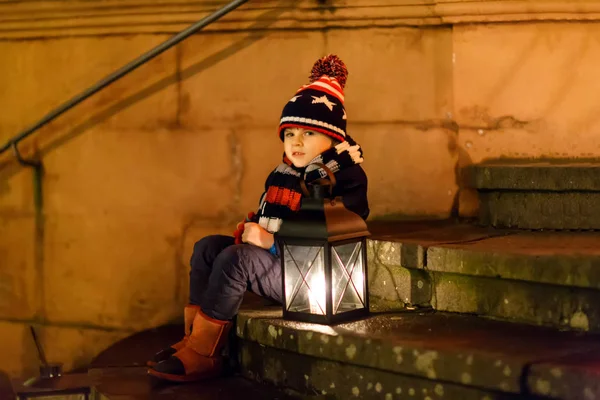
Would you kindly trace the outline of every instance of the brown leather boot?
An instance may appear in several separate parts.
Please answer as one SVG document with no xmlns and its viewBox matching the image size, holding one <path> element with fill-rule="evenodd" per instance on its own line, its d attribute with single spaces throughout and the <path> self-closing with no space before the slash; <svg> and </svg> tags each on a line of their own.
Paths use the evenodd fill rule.
<svg viewBox="0 0 600 400">
<path fill-rule="evenodd" d="M 197 313 L 200 309 L 200 306 L 188 304 L 184 309 L 184 335 L 183 339 L 167 348 L 161 350 L 154 355 L 152 360 L 147 362 L 147 365 L 151 367 L 162 361 L 166 360 L 178 351 L 184 347 L 187 341 L 192 329 L 192 324 Z"/>
<path fill-rule="evenodd" d="M 222 374 L 223 360 L 221 351 L 227 341 L 229 331 L 232 325 L 229 321 L 216 320 L 207 316 L 202 311 L 198 311 L 193 322 L 193 328 L 185 346 L 168 359 L 157 364 L 152 368 L 148 370 L 149 374 L 158 378 L 176 382 L 184 382 L 197 381 L 216 377 Z"/>
</svg>

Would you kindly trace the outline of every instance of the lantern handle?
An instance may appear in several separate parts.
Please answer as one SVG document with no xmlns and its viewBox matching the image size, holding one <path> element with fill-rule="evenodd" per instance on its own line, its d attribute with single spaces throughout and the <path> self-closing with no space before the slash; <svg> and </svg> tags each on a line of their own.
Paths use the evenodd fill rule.
<svg viewBox="0 0 600 400">
<path fill-rule="evenodd" d="M 309 197 L 310 195 L 310 193 L 303 178 L 301 178 L 300 183 L 301 189 L 303 193 L 306 197 Z"/>
<path fill-rule="evenodd" d="M 331 197 L 333 194 L 333 187 L 336 185 L 337 181 L 333 173 L 325 164 L 319 163 L 313 163 L 310 165 L 315 165 L 324 170 L 327 174 L 330 181 L 329 190 Z M 308 189 L 304 178 L 306 177 L 306 171 L 304 175 L 300 180 L 300 184 L 303 194 L 308 197 L 310 193 Z"/>
</svg>

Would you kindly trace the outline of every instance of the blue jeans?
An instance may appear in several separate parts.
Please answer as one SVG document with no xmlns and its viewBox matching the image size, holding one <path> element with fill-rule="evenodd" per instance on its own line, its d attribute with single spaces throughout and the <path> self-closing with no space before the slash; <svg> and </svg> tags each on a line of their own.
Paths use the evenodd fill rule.
<svg viewBox="0 0 600 400">
<path fill-rule="evenodd" d="M 234 245 L 234 237 L 219 235 L 211 235 L 203 238 L 195 244 L 191 260 L 190 283 L 190 304 L 199 305 L 204 313 L 210 317 L 220 320 L 230 320 L 237 314 L 246 290 L 276 302 L 282 303 L 281 261 L 279 257 L 273 255 L 266 250 L 253 245 L 246 244 Z"/>
</svg>

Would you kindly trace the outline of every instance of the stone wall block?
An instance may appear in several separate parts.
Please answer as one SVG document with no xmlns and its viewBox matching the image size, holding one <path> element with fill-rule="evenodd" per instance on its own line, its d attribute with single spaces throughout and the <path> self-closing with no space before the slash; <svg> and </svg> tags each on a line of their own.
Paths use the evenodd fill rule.
<svg viewBox="0 0 600 400">
<path fill-rule="evenodd" d="M 259 206 L 260 198 L 265 189 L 265 183 L 268 176 L 282 161 L 284 151 L 283 144 L 278 135 L 277 130 L 278 125 L 274 123 L 272 127 L 251 129 L 235 128 L 234 133 L 236 148 L 234 162 L 236 166 L 236 175 L 232 177 L 235 181 L 239 201 L 237 209 L 236 222 L 241 221 L 251 211 L 257 212 Z"/>
<path fill-rule="evenodd" d="M 400 257 L 405 255 L 403 249 L 405 245 L 400 243 L 372 240 L 368 240 L 368 256 L 369 288 L 371 311 L 383 311 L 402 310 L 407 306 L 429 307 L 431 302 L 431 284 L 429 276 L 424 270 L 403 267 Z"/>
<path fill-rule="evenodd" d="M 211 126 L 256 127 L 268 127 L 272 132 L 276 131 L 283 107 L 301 86 L 307 83 L 312 63 L 323 54 L 323 35 L 317 32 L 301 32 L 286 34 L 285 37 L 265 31 L 264 32 L 193 36 L 182 43 L 181 57 L 181 124 L 187 128 Z"/>
<path fill-rule="evenodd" d="M 453 27 L 454 87 L 460 88 L 455 97 L 456 121 L 461 128 L 461 136 L 470 136 L 471 147 L 467 150 L 474 160 L 501 155 L 511 157 L 590 157 L 600 155 L 600 144 L 597 133 L 599 126 L 596 97 L 600 83 L 597 65 L 600 57 L 600 43 L 591 40 L 600 28 L 597 24 L 577 23 L 556 23 L 532 24 L 498 24 L 460 25 Z M 473 130 L 463 135 L 462 127 Z"/>
<path fill-rule="evenodd" d="M 53 109 L 86 89 L 135 58 L 165 40 L 169 36 L 161 35 L 141 35 L 132 37 L 100 37 L 68 38 L 59 40 L 2 42 L 2 55 L 11 62 L 1 63 L 0 73 L 3 77 L 3 94 L 0 98 L 0 106 L 3 110 L 0 139 L 16 135 L 18 131 L 35 122 Z M 46 136 L 36 138 L 43 142 L 61 138 L 65 135 L 74 135 L 100 124 L 107 125 L 113 128 L 136 128 L 153 129 L 159 126 L 171 126 L 176 123 L 177 106 L 176 63 L 176 50 L 170 50 L 93 96 L 52 123 L 51 129 L 45 130 Z"/>
<path fill-rule="evenodd" d="M 37 355 L 37 351 L 28 326 L 24 324 L 18 323 L 0 321 L 0 336 L 3 340 L 0 340 L 0 354 L 2 354 L 3 362 L 0 368 L 0 374 L 4 373 L 13 378 L 27 376 L 34 376 L 38 374 L 38 370 L 39 360 Z"/>
<path fill-rule="evenodd" d="M 327 33 L 327 52 L 338 54 L 347 65 L 349 71 L 348 82 L 345 90 L 347 115 L 349 123 L 353 121 L 373 122 L 382 121 L 424 121 L 434 119 L 445 120 L 452 111 L 452 30 L 447 28 L 443 29 L 430 29 L 398 28 L 393 30 L 387 29 L 353 30 L 333 30 Z"/>
<path fill-rule="evenodd" d="M 189 303 L 189 277 L 191 265 L 191 261 L 195 244 L 204 238 L 211 235 L 223 235 L 232 236 L 237 223 L 225 221 L 219 224 L 212 220 L 193 220 L 186 226 L 180 241 L 176 249 L 178 255 L 177 270 L 177 274 L 179 289 L 175 292 L 178 296 L 178 303 L 181 308 Z"/>
<path fill-rule="evenodd" d="M 31 215 L 35 212 L 35 208 L 33 190 L 33 169 L 21 166 L 13 157 L 12 154 L 6 154 L 6 160 L 0 160 L 0 214 L 14 216 Z"/>
<path fill-rule="evenodd" d="M 59 213 L 79 214 L 105 212 L 129 212 L 147 215 L 171 213 L 190 214 L 211 217 L 224 213 L 233 205 L 234 189 L 230 179 L 235 167 L 231 162 L 232 156 L 229 144 L 229 132 L 225 130 L 196 130 L 192 131 L 160 130 L 154 132 L 98 130 L 89 132 L 45 157 L 46 172 L 45 187 L 46 200 L 45 211 L 50 214 Z"/>
<path fill-rule="evenodd" d="M 427 248 L 418 244 L 414 243 L 401 243 L 401 265 L 406 268 L 421 269 L 425 268 L 427 265 Z"/>
<path fill-rule="evenodd" d="M 19 217 L 4 216 L 0 214 L 0 318 L 23 319 L 33 319 L 39 310 L 41 278 L 42 272 L 36 262 L 36 240 L 35 220 L 33 216 Z"/>
<path fill-rule="evenodd" d="M 178 253 L 183 235 L 181 222 L 176 214 L 138 214 L 110 213 L 108 214 L 74 215 L 62 214 L 48 218 L 46 233 L 44 275 L 46 315 L 50 321 L 56 322 L 104 327 L 112 329 L 132 329 L 139 330 L 165 324 L 181 313 L 180 306 L 175 299 L 181 296 L 178 292 L 187 291 L 178 279 L 179 263 Z"/>
<path fill-rule="evenodd" d="M 450 215 L 457 192 L 457 185 L 454 171 L 457 155 L 453 146 L 455 135 L 452 131 L 439 128 L 424 129 L 403 125 L 386 124 L 354 125 L 349 123 L 349 132 L 363 148 L 365 161 L 362 165 L 369 179 L 369 198 L 372 218 L 445 218 Z"/>
</svg>

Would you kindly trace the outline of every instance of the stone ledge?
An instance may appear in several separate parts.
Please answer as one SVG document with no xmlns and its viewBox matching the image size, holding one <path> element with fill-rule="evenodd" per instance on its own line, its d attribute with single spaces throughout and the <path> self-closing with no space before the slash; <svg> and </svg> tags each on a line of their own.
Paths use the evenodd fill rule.
<svg viewBox="0 0 600 400">
<path fill-rule="evenodd" d="M 596 245 L 600 245 L 600 235 L 570 234 L 554 233 L 556 234 L 539 233 L 537 244 L 547 240 L 547 246 L 542 249 L 528 249 L 521 246 L 534 242 L 535 234 L 528 233 L 512 235 L 502 238 L 491 238 L 472 246 L 442 247 L 435 246 L 427 249 L 427 270 L 494 278 L 516 280 L 555 285 L 596 289 L 600 290 L 600 254 L 561 254 L 557 250 L 553 255 L 551 246 L 554 244 L 559 248 L 575 236 L 584 239 L 592 237 L 596 239 Z M 590 249 L 590 252 L 597 253 L 597 249 Z M 569 248 L 563 246 L 563 251 Z"/>
<path fill-rule="evenodd" d="M 600 332 L 600 311 L 597 306 L 600 302 L 600 291 L 563 286 L 540 284 L 522 281 L 472 276 L 448 273 L 431 272 L 433 298 L 431 304 L 435 310 L 470 314 L 519 323 L 551 327 L 555 329 L 591 332 Z"/>
<path fill-rule="evenodd" d="M 315 358 L 285 351 L 251 342 L 243 342 L 241 350 L 242 373 L 246 378 L 291 388 L 306 395 L 305 400 L 361 399 L 366 400 L 423 399 L 427 400 L 438 399 L 483 400 L 513 400 L 520 397 L 516 395 L 511 395 L 454 384 L 410 376 L 406 376 L 355 365 Z"/>
<path fill-rule="evenodd" d="M 421 221 L 419 222 L 370 222 L 369 227 L 373 235 L 370 243 L 373 254 L 370 261 L 393 268 L 405 268 L 502 279 L 519 280 L 537 283 L 594 289 L 600 289 L 600 232 L 525 232 L 517 230 L 487 228 L 449 221 Z"/>
<path fill-rule="evenodd" d="M 600 229 L 600 217 L 596 211 L 600 206 L 600 182 L 597 178 L 600 172 L 600 161 L 578 161 L 556 159 L 547 162 L 494 160 L 482 164 L 474 165 L 464 168 L 462 176 L 463 185 L 477 190 L 479 202 L 479 224 L 497 227 L 528 229 Z"/>
<path fill-rule="evenodd" d="M 365 320 L 330 327 L 282 320 L 280 309 L 244 311 L 238 316 L 237 335 L 245 341 L 256 342 L 261 345 L 326 360 L 376 369 L 403 375 L 409 375 L 431 380 L 508 393 L 520 393 L 522 375 L 527 370 L 528 366 L 578 353 L 600 351 L 600 343 L 596 335 L 583 335 L 570 332 L 558 332 L 543 328 L 487 320 L 475 317 L 441 313 L 403 313 L 374 316 Z M 587 382 L 583 376 L 584 383 L 591 386 L 595 381 Z"/>
<path fill-rule="evenodd" d="M 479 224 L 503 228 L 534 229 L 543 229 L 600 230 L 600 215 L 596 210 L 600 209 L 600 192 L 580 191 L 565 191 L 561 192 L 545 191 L 518 191 L 497 190 L 479 192 L 479 201 L 480 205 Z"/>
<path fill-rule="evenodd" d="M 321 6 L 315 1 L 304 0 L 291 3 L 269 0 L 257 5 L 251 2 L 208 27 L 207 31 L 232 31 L 260 29 L 288 29 L 297 30 L 333 28 L 404 26 L 422 26 L 465 23 L 551 20 L 556 21 L 587 21 L 600 19 L 600 4 L 596 2 L 544 1 L 498 1 L 484 0 L 451 2 L 440 0 L 436 1 L 407 3 L 400 0 L 380 0 L 375 4 L 367 0 L 353 1 L 351 5 L 342 0 L 335 0 Z M 227 2 L 181 0 L 176 2 L 127 0 L 123 1 L 108 0 L 100 3 L 77 1 L 46 1 L 0 3 L 0 39 L 8 39 L 143 33 L 176 33 L 213 11 Z"/>
<path fill-rule="evenodd" d="M 370 274 L 370 293 L 379 297 L 372 304 L 377 305 L 384 296 L 396 296 L 399 306 L 384 308 L 372 307 L 371 311 L 403 310 L 404 306 L 431 307 L 440 311 L 467 313 L 518 322 L 570 330 L 600 331 L 600 313 L 595 305 L 600 301 L 600 232 L 528 232 L 480 227 L 448 221 L 418 221 L 401 223 L 370 222 L 369 228 L 373 234 L 370 244 L 369 267 L 374 269 Z M 381 285 L 382 278 L 393 279 L 395 292 L 390 287 Z"/>
<path fill-rule="evenodd" d="M 556 160 L 552 162 L 535 162 L 493 163 L 473 165 L 464 169 L 464 178 L 466 186 L 480 190 L 511 190 L 534 191 L 600 191 L 600 181 L 598 177 L 600 173 L 600 162 L 573 162 Z"/>
</svg>

